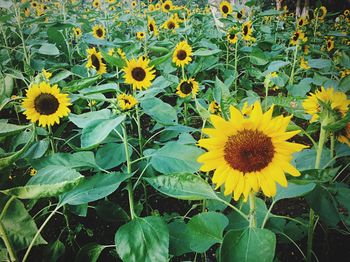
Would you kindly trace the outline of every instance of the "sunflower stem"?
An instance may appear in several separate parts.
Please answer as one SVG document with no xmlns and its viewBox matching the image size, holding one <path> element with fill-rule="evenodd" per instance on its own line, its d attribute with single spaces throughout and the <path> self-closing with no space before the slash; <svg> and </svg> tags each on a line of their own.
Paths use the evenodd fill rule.
<svg viewBox="0 0 350 262">
<path fill-rule="evenodd" d="M 184 66 L 181 67 L 182 71 L 182 79 L 185 80 L 186 80 L 186 74 L 185 76 Z"/>
<path fill-rule="evenodd" d="M 140 157 L 144 156 L 143 155 L 143 150 L 142 139 L 141 124 L 140 120 L 139 109 L 138 104 L 136 104 L 135 108 L 137 124 L 138 136 L 139 149 Z"/>
<path fill-rule="evenodd" d="M 314 36 L 315 38 L 316 36 L 317 27 L 318 23 L 318 19 L 319 9 L 317 9 L 317 13 L 315 21 L 314 30 L 313 34 Z"/>
<path fill-rule="evenodd" d="M 312 260 L 312 255 L 313 237 L 315 226 L 315 214 L 314 210 L 310 207 L 309 220 L 308 234 L 307 245 L 307 262 L 311 262 Z M 324 125 L 322 124 L 321 123 L 319 141 L 317 149 L 315 165 L 315 169 L 319 170 L 320 166 L 320 163 L 324 144 L 326 140 L 327 135 L 327 131 L 324 129 Z"/>
<path fill-rule="evenodd" d="M 252 190 L 249 195 L 249 204 L 250 208 L 249 217 L 249 227 L 251 228 L 255 228 L 256 226 L 256 211 L 255 198 L 255 194 Z"/>
<path fill-rule="evenodd" d="M 6 233 L 4 226 L 1 221 L 7 210 L 10 205 L 15 198 L 13 195 L 7 202 L 4 207 L 1 213 L 0 218 L 0 235 L 2 239 L 9 254 L 10 261 L 13 262 L 17 261 L 17 257 L 15 252 L 9 239 Z"/>
<path fill-rule="evenodd" d="M 56 153 L 55 152 L 55 147 L 53 139 L 53 135 L 52 130 L 50 125 L 48 125 L 49 138 L 52 151 L 52 154 Z"/>
<path fill-rule="evenodd" d="M 295 47 L 294 55 L 293 60 L 292 69 L 291 74 L 289 80 L 289 85 L 293 85 L 294 80 L 295 68 L 297 59 L 298 47 L 298 43 Z"/>
<path fill-rule="evenodd" d="M 226 71 L 228 69 L 229 59 L 229 45 L 226 45 Z"/>
<path fill-rule="evenodd" d="M 235 45 L 235 61 L 234 65 L 235 75 L 234 85 L 235 87 L 235 91 L 237 91 L 237 87 L 238 73 L 238 41 L 239 43 L 238 39 Z"/>
<path fill-rule="evenodd" d="M 128 143 L 128 139 L 125 125 L 122 125 L 123 135 L 123 140 L 125 153 L 126 157 L 127 165 L 127 172 L 129 176 L 131 173 L 131 163 L 129 154 Z M 134 205 L 133 190 L 131 178 L 129 178 L 129 180 L 127 184 L 127 187 L 129 202 L 130 216 L 132 220 L 135 218 Z"/>
<path fill-rule="evenodd" d="M 331 159 L 335 158 L 334 157 L 335 140 L 335 136 L 333 132 L 330 134 L 330 147 Z"/>
<path fill-rule="evenodd" d="M 184 124 L 187 125 L 188 123 L 187 119 L 187 115 L 188 111 L 187 102 L 184 102 Z"/>
</svg>

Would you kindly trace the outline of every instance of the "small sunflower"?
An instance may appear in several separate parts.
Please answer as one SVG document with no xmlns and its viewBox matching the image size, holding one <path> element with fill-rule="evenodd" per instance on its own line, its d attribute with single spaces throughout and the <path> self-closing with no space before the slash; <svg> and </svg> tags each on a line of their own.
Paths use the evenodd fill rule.
<svg viewBox="0 0 350 262">
<path fill-rule="evenodd" d="M 109 47 L 107 55 L 108 54 L 109 56 L 113 56 L 114 52 L 115 54 L 115 49 L 114 48 L 110 48 Z"/>
<path fill-rule="evenodd" d="M 74 30 L 73 31 L 76 38 L 78 38 L 82 36 L 82 32 L 81 28 L 77 27 L 76 27 L 72 29 Z"/>
<path fill-rule="evenodd" d="M 265 113 L 263 113 L 259 102 L 256 102 L 250 117 L 245 118 L 239 110 L 232 106 L 230 108 L 231 119 L 227 121 L 220 117 L 212 114 L 210 118 L 214 128 L 206 128 L 202 130 L 209 138 L 199 140 L 198 145 L 209 150 L 196 160 L 203 164 L 200 169 L 205 172 L 215 170 L 212 180 L 216 185 L 217 188 L 224 184 L 225 189 L 224 194 L 229 196 L 233 191 L 233 198 L 237 201 L 243 193 L 245 202 L 252 191 L 257 192 L 261 189 L 264 194 L 268 197 L 273 197 L 276 193 L 276 182 L 285 188 L 288 184 L 284 173 L 288 173 L 293 176 L 300 176 L 300 172 L 290 163 L 293 153 L 300 151 L 307 147 L 301 144 L 286 141 L 299 133 L 299 131 L 285 132 L 290 121 L 291 117 L 278 116 L 272 119 L 273 106 Z"/>
<path fill-rule="evenodd" d="M 148 16 L 148 21 L 147 26 L 148 24 L 148 30 L 149 32 L 154 34 L 154 36 L 158 36 L 159 32 L 158 33 L 158 28 L 156 24 L 154 19 L 153 18 Z"/>
<path fill-rule="evenodd" d="M 133 89 L 138 89 L 142 90 L 143 88 L 146 89 L 150 87 L 152 83 L 152 81 L 155 77 L 155 70 L 153 70 L 153 66 L 149 67 L 149 61 L 148 59 L 144 59 L 140 56 L 137 60 L 135 59 L 134 58 L 126 62 L 126 66 L 123 70 L 125 74 L 124 76 L 126 85 L 127 84 L 131 84 L 133 87 Z"/>
<path fill-rule="evenodd" d="M 192 78 L 188 80 L 182 80 L 177 87 L 177 92 L 176 92 L 181 98 L 185 98 L 191 95 L 192 93 L 192 97 L 195 97 L 198 92 L 199 88 L 198 82 Z"/>
<path fill-rule="evenodd" d="M 242 27 L 242 36 L 243 40 L 248 41 L 255 41 L 255 39 L 256 38 L 252 37 L 252 22 L 250 21 L 248 21 L 244 23 Z"/>
<path fill-rule="evenodd" d="M 319 10 L 319 12 L 322 12 L 317 14 L 319 14 L 319 18 L 320 20 L 324 20 L 327 14 L 327 8 L 325 6 L 321 6 Z"/>
<path fill-rule="evenodd" d="M 117 96 L 118 105 L 120 109 L 124 111 L 132 109 L 138 102 L 138 101 L 134 96 L 125 94 L 126 93 L 122 93 Z"/>
<path fill-rule="evenodd" d="M 210 114 L 212 114 L 217 115 L 221 113 L 221 107 L 215 100 L 213 101 L 209 104 L 209 110 Z"/>
<path fill-rule="evenodd" d="M 140 31 L 141 32 L 137 32 L 136 35 L 137 39 L 141 40 L 145 39 L 145 33 Z"/>
<path fill-rule="evenodd" d="M 87 50 L 88 55 L 87 57 L 88 61 L 86 67 L 89 68 L 94 68 L 98 74 L 102 75 L 102 74 L 106 73 L 106 65 L 103 58 L 101 53 L 96 51 L 95 47 L 92 48 L 88 49 Z"/>
<path fill-rule="evenodd" d="M 169 30 L 173 30 L 180 27 L 179 26 L 179 25 L 177 21 L 174 17 L 170 17 L 167 21 L 165 21 L 162 27 Z"/>
<path fill-rule="evenodd" d="M 60 93 L 60 91 L 57 85 L 52 86 L 46 82 L 42 82 L 39 84 L 34 84 L 29 87 L 26 92 L 26 98 L 23 100 L 22 105 L 25 110 L 23 114 L 26 115 L 27 119 L 34 123 L 38 121 L 40 126 L 44 127 L 49 126 L 53 126 L 55 123 L 59 125 L 60 118 L 67 116 L 70 110 L 67 106 L 71 105 L 67 94 Z"/>
<path fill-rule="evenodd" d="M 31 3 L 30 3 L 32 8 L 35 8 L 39 5 L 37 1 L 31 1 Z"/>
<path fill-rule="evenodd" d="M 132 1 L 131 3 L 131 7 L 134 8 L 137 6 L 137 2 L 136 1 Z"/>
<path fill-rule="evenodd" d="M 310 67 L 308 63 L 308 61 L 306 61 L 304 57 L 301 57 L 300 62 L 300 68 L 305 69 L 305 70 L 310 69 Z"/>
<path fill-rule="evenodd" d="M 297 27 L 302 27 L 308 24 L 308 22 L 306 18 L 304 17 L 300 17 L 297 22 Z"/>
<path fill-rule="evenodd" d="M 305 42 L 307 41 L 307 37 L 305 37 L 305 34 L 300 30 L 298 30 L 294 32 L 292 37 L 290 41 L 290 43 L 293 45 L 297 45 L 301 43 L 299 42 Z"/>
<path fill-rule="evenodd" d="M 227 18 L 228 15 L 232 14 L 232 9 L 233 11 L 231 4 L 227 1 L 223 1 L 222 3 L 221 1 L 220 7 L 220 11 L 223 17 L 226 18 Z"/>
<path fill-rule="evenodd" d="M 347 8 L 344 12 L 344 16 L 347 16 L 345 17 L 349 16 L 350 12 L 349 8 L 348 10 Z"/>
<path fill-rule="evenodd" d="M 227 35 L 227 37 L 226 37 L 229 43 L 234 44 L 238 41 L 238 34 L 233 32 L 229 32 Z"/>
<path fill-rule="evenodd" d="M 92 6 L 95 8 L 100 8 L 101 7 L 101 3 L 100 0 L 95 0 L 92 2 Z"/>
<path fill-rule="evenodd" d="M 303 48 L 303 53 L 306 55 L 310 54 L 309 53 L 309 46 L 308 45 L 304 45 Z"/>
<path fill-rule="evenodd" d="M 148 7 L 148 11 L 151 12 L 155 11 L 155 6 L 153 4 L 149 4 Z"/>
<path fill-rule="evenodd" d="M 25 17 L 29 17 L 30 15 L 30 9 L 29 8 L 25 8 L 24 11 Z"/>
<path fill-rule="evenodd" d="M 182 67 L 190 63 L 192 60 L 191 55 L 192 57 L 192 47 L 186 42 L 188 41 L 181 41 L 181 42 L 177 44 L 174 51 L 172 60 L 176 65 L 178 67 Z"/>
<path fill-rule="evenodd" d="M 173 9 L 173 4 L 171 0 L 167 0 L 163 2 L 161 6 L 161 8 L 163 12 L 168 12 Z"/>
<path fill-rule="evenodd" d="M 93 27 L 93 34 L 95 38 L 100 39 L 104 39 L 106 35 L 105 29 L 103 25 L 97 25 Z"/>
<path fill-rule="evenodd" d="M 245 14 L 245 12 L 243 8 L 241 11 L 236 12 L 236 16 L 237 20 L 242 20 Z"/>
<path fill-rule="evenodd" d="M 332 38 L 328 38 L 326 42 L 326 47 L 328 52 L 332 51 L 334 48 L 334 40 Z"/>
<path fill-rule="evenodd" d="M 350 104 L 350 100 L 348 100 L 346 94 L 342 92 L 336 91 L 332 88 L 325 89 L 324 87 L 321 87 L 321 91 L 317 90 L 315 93 L 311 93 L 304 101 L 302 105 L 306 113 L 310 114 L 312 117 L 310 122 L 316 122 L 319 118 L 319 114 L 328 109 L 323 107 L 324 104 L 328 105 L 330 109 L 338 114 L 342 117 L 346 115 L 348 108 Z"/>
</svg>

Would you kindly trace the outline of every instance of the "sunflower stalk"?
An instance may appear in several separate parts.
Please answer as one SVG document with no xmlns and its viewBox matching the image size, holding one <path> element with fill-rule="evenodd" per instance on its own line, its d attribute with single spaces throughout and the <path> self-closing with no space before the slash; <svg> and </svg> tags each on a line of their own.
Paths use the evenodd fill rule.
<svg viewBox="0 0 350 262">
<path fill-rule="evenodd" d="M 237 41 L 235 45 L 235 61 L 234 65 L 235 75 L 234 85 L 235 87 L 235 91 L 237 91 L 237 87 L 238 73 L 238 42 L 240 41 Z"/>
<path fill-rule="evenodd" d="M 55 146 L 53 138 L 53 133 L 50 125 L 48 125 L 48 130 L 50 143 L 52 151 L 52 154 L 54 154 L 56 150 L 55 151 Z"/>
<path fill-rule="evenodd" d="M 139 149 L 140 157 L 144 156 L 143 155 L 143 150 L 142 139 L 141 124 L 139 110 L 138 104 L 135 105 L 135 110 L 137 123 L 136 123 L 137 125 L 138 135 Z"/>
<path fill-rule="evenodd" d="M 249 227 L 251 228 L 255 228 L 256 226 L 256 204 L 255 193 L 252 191 L 249 196 L 249 205 L 250 209 L 249 216 Z"/>
<path fill-rule="evenodd" d="M 291 74 L 289 80 L 289 85 L 293 85 L 294 80 L 295 68 L 297 60 L 298 48 L 298 43 L 295 47 L 294 55 L 293 60 L 292 69 Z"/>
</svg>

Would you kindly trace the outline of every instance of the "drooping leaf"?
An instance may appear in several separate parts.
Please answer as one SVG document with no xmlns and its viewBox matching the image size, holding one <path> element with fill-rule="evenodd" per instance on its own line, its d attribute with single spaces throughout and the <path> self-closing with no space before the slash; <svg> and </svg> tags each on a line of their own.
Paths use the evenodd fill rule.
<svg viewBox="0 0 350 262">
<path fill-rule="evenodd" d="M 90 243 L 88 244 L 87 244 L 80 249 L 74 261 L 77 262 L 88 262 L 86 261 L 92 262 L 96 262 L 98 259 L 101 253 L 106 247 L 95 243 Z"/>
</svg>

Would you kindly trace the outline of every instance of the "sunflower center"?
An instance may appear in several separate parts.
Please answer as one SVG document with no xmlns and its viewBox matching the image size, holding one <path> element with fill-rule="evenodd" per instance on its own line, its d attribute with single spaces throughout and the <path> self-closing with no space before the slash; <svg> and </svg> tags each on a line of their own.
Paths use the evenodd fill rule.
<svg viewBox="0 0 350 262">
<path fill-rule="evenodd" d="M 244 36 L 245 35 L 249 34 L 248 33 L 248 27 L 246 24 L 243 29 Z"/>
<path fill-rule="evenodd" d="M 154 31 L 154 27 L 153 24 L 151 24 L 149 25 L 149 29 L 152 33 Z"/>
<path fill-rule="evenodd" d="M 331 41 L 327 41 L 329 42 L 327 44 L 328 48 L 330 48 L 332 44 Z"/>
<path fill-rule="evenodd" d="M 91 57 L 92 65 L 95 67 L 96 71 L 99 71 L 100 67 L 100 61 L 95 54 L 92 54 Z"/>
<path fill-rule="evenodd" d="M 243 15 L 241 14 L 243 13 L 238 12 L 237 14 L 237 18 L 240 19 L 241 19 Z"/>
<path fill-rule="evenodd" d="M 168 29 L 174 29 L 175 28 L 175 24 L 173 22 L 169 22 L 168 25 Z"/>
<path fill-rule="evenodd" d="M 146 73 L 144 69 L 140 67 L 137 67 L 131 70 L 133 71 L 131 73 L 133 78 L 138 81 L 143 81 L 145 79 L 146 75 Z"/>
<path fill-rule="evenodd" d="M 182 83 L 181 82 L 180 88 L 181 92 L 186 95 L 190 94 L 192 91 L 193 87 L 192 83 L 191 83 L 187 81 L 186 81 Z"/>
<path fill-rule="evenodd" d="M 299 22 L 299 26 L 302 26 L 304 22 L 305 21 L 301 20 Z"/>
<path fill-rule="evenodd" d="M 177 58 L 180 60 L 185 60 L 187 56 L 187 54 L 185 50 L 179 50 L 177 53 Z"/>
<path fill-rule="evenodd" d="M 102 29 L 98 29 L 96 30 L 96 34 L 98 37 L 102 37 L 103 36 L 103 32 Z"/>
<path fill-rule="evenodd" d="M 293 39 L 295 41 L 297 41 L 299 37 L 299 33 L 295 33 Z"/>
<path fill-rule="evenodd" d="M 232 33 L 229 35 L 229 37 L 232 41 L 234 39 L 236 35 Z"/>
<path fill-rule="evenodd" d="M 167 4 L 163 7 L 167 10 L 171 9 L 170 8 L 170 5 L 168 4 Z"/>
<path fill-rule="evenodd" d="M 222 8 L 222 12 L 225 14 L 227 14 L 229 10 L 227 6 L 225 4 Z"/>
<path fill-rule="evenodd" d="M 43 93 L 41 94 L 35 98 L 34 102 L 34 106 L 37 112 L 42 115 L 50 115 L 56 112 L 59 106 L 59 102 L 57 98 L 54 95 L 46 93 Z"/>
<path fill-rule="evenodd" d="M 224 152 L 224 158 L 229 165 L 234 169 L 238 170 L 244 173 L 259 171 L 266 167 L 272 161 L 275 151 L 270 137 L 269 137 L 260 131 L 256 130 L 249 130 L 245 129 L 237 132 L 237 134 L 229 137 L 225 145 Z"/>
</svg>

